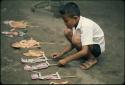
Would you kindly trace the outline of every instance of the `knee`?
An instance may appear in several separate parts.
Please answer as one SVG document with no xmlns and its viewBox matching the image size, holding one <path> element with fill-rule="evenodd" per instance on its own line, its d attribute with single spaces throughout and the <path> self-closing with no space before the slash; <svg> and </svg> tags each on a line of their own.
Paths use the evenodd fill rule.
<svg viewBox="0 0 125 85">
<path fill-rule="evenodd" d="M 65 36 L 72 35 L 72 33 L 71 29 L 65 28 L 64 30 L 64 34 Z"/>
</svg>

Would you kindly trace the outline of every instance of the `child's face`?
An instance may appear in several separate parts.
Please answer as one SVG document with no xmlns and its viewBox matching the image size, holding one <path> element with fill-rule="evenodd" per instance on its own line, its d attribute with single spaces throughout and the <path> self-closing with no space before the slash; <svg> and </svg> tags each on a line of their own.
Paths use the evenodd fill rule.
<svg viewBox="0 0 125 85">
<path fill-rule="evenodd" d="M 64 16 L 63 15 L 63 19 L 65 23 L 65 24 L 68 28 L 72 28 L 78 23 L 79 19 L 79 17 L 75 16 L 71 18 L 72 17 Z"/>
</svg>

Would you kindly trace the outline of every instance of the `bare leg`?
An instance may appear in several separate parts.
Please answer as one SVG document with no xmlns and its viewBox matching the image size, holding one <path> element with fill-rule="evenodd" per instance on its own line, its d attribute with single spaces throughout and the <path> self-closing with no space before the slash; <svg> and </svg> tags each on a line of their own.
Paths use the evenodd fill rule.
<svg viewBox="0 0 125 85">
<path fill-rule="evenodd" d="M 73 34 L 71 29 L 67 28 L 64 29 L 64 34 L 66 38 L 69 42 L 73 42 L 71 41 L 72 39 Z"/>
<path fill-rule="evenodd" d="M 69 47 L 65 47 L 63 51 L 62 50 L 62 54 L 65 54 L 73 49 L 74 47 L 72 43 L 72 38 L 73 34 L 71 29 L 67 28 L 64 29 L 64 34 L 67 40 L 70 42 L 70 46 Z"/>
<path fill-rule="evenodd" d="M 70 46 L 66 47 L 68 46 L 64 47 L 64 48 L 61 52 L 55 53 L 54 54 L 55 60 L 57 58 L 58 59 L 63 56 L 63 55 L 67 53 L 73 49 L 72 40 L 72 36 L 73 34 L 71 29 L 67 28 L 64 29 L 64 34 L 66 38 L 70 43 Z M 56 57 L 55 58 L 55 56 L 56 56 Z"/>
<path fill-rule="evenodd" d="M 91 53 L 90 49 L 89 48 L 88 54 L 86 56 L 87 60 L 83 63 L 80 65 L 80 68 L 84 70 L 87 70 L 96 64 L 97 64 L 98 61 L 96 57 Z M 88 47 L 91 48 L 91 46 Z"/>
<path fill-rule="evenodd" d="M 77 37 L 73 36 L 73 31 L 71 29 L 67 28 L 64 29 L 64 34 L 66 38 L 70 43 L 70 45 L 73 47 L 71 48 L 75 48 L 79 51 L 81 48 L 82 47 L 81 44 L 80 40 L 78 36 Z"/>
<path fill-rule="evenodd" d="M 67 28 L 64 32 L 67 39 L 71 44 L 71 45 L 77 49 L 78 51 L 82 50 L 82 48 L 80 36 L 79 34 L 73 35 L 72 30 L 68 29 Z M 83 68 L 81 69 L 87 69 L 91 67 L 92 66 L 97 63 L 97 60 L 96 59 L 92 54 L 90 50 L 88 50 L 87 54 L 86 54 L 82 57 L 89 59 L 79 67 Z M 67 57 L 63 59 L 60 61 L 59 60 L 59 64 L 65 65 L 66 63 L 76 59 L 79 59 L 81 57 L 79 56 L 80 57 L 74 56 L 75 57 L 71 56 L 73 57 L 70 56 L 68 57 Z M 87 46 L 90 47 L 92 46 Z"/>
</svg>

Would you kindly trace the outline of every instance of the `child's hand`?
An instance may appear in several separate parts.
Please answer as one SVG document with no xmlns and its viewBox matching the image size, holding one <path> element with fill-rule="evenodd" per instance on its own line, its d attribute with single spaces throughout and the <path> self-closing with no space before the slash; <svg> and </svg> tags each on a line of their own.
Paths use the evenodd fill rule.
<svg viewBox="0 0 125 85">
<path fill-rule="evenodd" d="M 61 53 L 56 52 L 52 54 L 52 58 L 57 59 L 55 58 L 59 58 L 61 55 Z"/>
<path fill-rule="evenodd" d="M 64 65 L 68 63 L 66 59 L 61 59 L 62 60 L 59 60 L 58 65 L 59 67 L 66 66 Z"/>
</svg>

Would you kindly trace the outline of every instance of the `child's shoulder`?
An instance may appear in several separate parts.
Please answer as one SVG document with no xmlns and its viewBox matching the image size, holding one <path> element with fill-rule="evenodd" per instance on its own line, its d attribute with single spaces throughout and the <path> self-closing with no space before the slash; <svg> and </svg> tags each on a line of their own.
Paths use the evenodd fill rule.
<svg viewBox="0 0 125 85">
<path fill-rule="evenodd" d="M 82 25 L 82 26 L 87 27 L 89 27 L 98 25 L 99 26 L 95 21 L 89 18 L 88 18 L 81 16 L 80 17 L 80 21 Z"/>
<path fill-rule="evenodd" d="M 85 22 L 93 23 L 94 21 L 91 19 L 86 17 L 80 16 L 81 20 Z"/>
<path fill-rule="evenodd" d="M 95 22 L 90 19 L 82 16 L 80 16 L 80 22 L 82 26 L 86 27 L 87 25 L 87 27 L 92 25 L 92 24 Z"/>
</svg>

